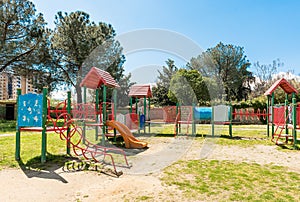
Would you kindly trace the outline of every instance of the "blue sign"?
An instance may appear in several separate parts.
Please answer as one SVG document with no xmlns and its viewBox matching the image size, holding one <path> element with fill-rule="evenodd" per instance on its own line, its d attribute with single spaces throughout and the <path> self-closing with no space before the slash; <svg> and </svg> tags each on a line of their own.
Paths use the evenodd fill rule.
<svg viewBox="0 0 300 202">
<path fill-rule="evenodd" d="M 43 113 L 43 95 L 41 94 L 36 94 L 28 93 L 30 94 L 21 95 L 19 96 L 18 109 L 18 127 L 42 127 L 43 119 L 42 117 Z"/>
</svg>

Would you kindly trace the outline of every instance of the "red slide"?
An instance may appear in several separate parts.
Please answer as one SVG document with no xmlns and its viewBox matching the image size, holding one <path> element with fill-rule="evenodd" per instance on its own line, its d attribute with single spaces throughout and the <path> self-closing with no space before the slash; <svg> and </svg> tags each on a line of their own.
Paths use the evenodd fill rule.
<svg viewBox="0 0 300 202">
<path fill-rule="evenodd" d="M 109 121 L 107 121 L 106 124 L 108 126 L 116 129 L 120 133 L 123 138 L 125 143 L 125 147 L 127 148 L 138 149 L 147 147 L 147 143 L 145 142 L 143 142 L 135 138 L 128 127 L 125 125 L 117 121 L 113 120 Z"/>
</svg>

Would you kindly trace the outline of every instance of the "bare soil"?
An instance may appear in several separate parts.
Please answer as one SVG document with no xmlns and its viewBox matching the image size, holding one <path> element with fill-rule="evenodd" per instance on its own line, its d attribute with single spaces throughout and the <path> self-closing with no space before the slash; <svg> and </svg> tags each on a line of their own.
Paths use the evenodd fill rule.
<svg viewBox="0 0 300 202">
<path fill-rule="evenodd" d="M 271 164 L 284 166 L 289 170 L 300 173 L 300 156 L 299 151 L 290 151 L 288 152 L 279 150 L 277 146 L 271 146 L 257 145 L 245 148 L 234 146 L 221 146 L 209 139 L 202 142 L 180 137 L 175 139 L 168 137 L 166 138 L 153 138 L 149 140 L 149 149 L 137 153 L 133 156 L 134 150 L 129 159 L 133 167 L 129 168 L 118 168 L 125 173 L 119 177 L 112 176 L 93 171 L 67 172 L 60 168 L 43 170 L 39 171 L 35 170 L 7 169 L 0 171 L 0 201 L 64 201 L 137 201 L 141 200 L 158 201 L 186 201 L 183 197 L 181 191 L 175 187 L 166 186 L 159 180 L 163 169 L 171 163 L 180 159 L 186 160 L 195 159 L 209 159 L 226 160 L 238 162 L 246 162 L 262 164 Z"/>
</svg>

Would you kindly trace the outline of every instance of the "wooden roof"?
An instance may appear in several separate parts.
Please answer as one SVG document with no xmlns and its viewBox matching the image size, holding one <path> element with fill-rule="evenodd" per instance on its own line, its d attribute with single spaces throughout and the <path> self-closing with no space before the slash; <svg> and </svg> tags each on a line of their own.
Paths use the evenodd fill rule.
<svg viewBox="0 0 300 202">
<path fill-rule="evenodd" d="M 95 89 L 96 89 L 103 85 L 114 88 L 119 87 L 120 87 L 111 75 L 107 72 L 98 68 L 94 67 L 92 67 L 80 84 L 81 87 L 84 86 L 88 88 Z"/>
<path fill-rule="evenodd" d="M 297 94 L 298 92 L 286 79 L 282 78 L 278 80 L 263 94 L 266 95 L 270 95 L 279 87 L 281 87 L 284 91 L 284 92 L 288 94 L 295 93 Z"/>
<path fill-rule="evenodd" d="M 136 97 L 140 98 L 145 97 L 152 97 L 152 93 L 151 90 L 150 85 L 145 84 L 147 85 L 136 84 L 136 85 L 131 86 L 129 93 L 129 97 Z"/>
</svg>

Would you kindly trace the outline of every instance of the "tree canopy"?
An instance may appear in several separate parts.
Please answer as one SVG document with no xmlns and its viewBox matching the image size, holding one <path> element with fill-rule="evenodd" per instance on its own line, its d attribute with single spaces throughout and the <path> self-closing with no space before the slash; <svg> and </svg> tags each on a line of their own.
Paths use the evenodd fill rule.
<svg viewBox="0 0 300 202">
<path fill-rule="evenodd" d="M 92 22 L 88 13 L 80 11 L 68 13 L 58 12 L 55 18 L 55 30 L 46 27 L 46 23 L 41 13 L 37 13 L 34 4 L 28 0 L 1 0 L 0 5 L 0 73 L 5 72 L 29 77 L 37 89 L 47 85 L 50 92 L 62 84 L 76 88 L 77 101 L 81 102 L 81 91 L 80 82 L 92 66 L 107 70 L 122 87 L 118 90 L 119 104 L 126 105 L 129 87 L 134 83 L 130 82 L 131 75 L 124 76 L 124 67 L 125 57 L 122 52 L 123 50 L 119 42 L 115 40 L 116 33 L 112 25 L 102 22 Z M 251 96 L 256 97 L 264 92 L 269 85 L 278 67 L 284 64 L 275 59 L 271 65 L 265 65 L 257 62 L 252 66 L 257 70 L 253 73 L 248 70 L 251 65 L 246 56 L 243 47 L 220 43 L 190 60 L 185 69 L 179 69 L 173 60 L 168 59 L 159 74 L 157 81 L 157 86 L 152 89 L 155 103 L 162 106 L 167 105 L 174 105 L 176 101 L 186 105 L 197 101 L 204 105 L 211 100 L 239 101 L 247 99 L 251 91 L 251 86 L 254 81 L 254 75 L 258 78 L 254 85 L 254 92 Z M 112 89 L 108 89 L 108 100 L 112 93 Z"/>
<path fill-rule="evenodd" d="M 194 69 L 199 71 L 204 77 L 212 78 L 216 83 L 217 87 L 216 91 L 219 99 L 223 99 L 224 96 L 227 101 L 234 100 L 238 100 L 247 99 L 248 94 L 251 90 L 250 85 L 254 78 L 252 74 L 248 69 L 250 66 L 250 62 L 246 59 L 243 48 L 239 46 L 235 46 L 230 44 L 226 45 L 220 42 L 217 46 L 208 49 L 200 55 L 195 58 L 192 58 L 190 62 L 186 65 L 191 69 Z"/>
<path fill-rule="evenodd" d="M 115 31 L 111 25 L 101 22 L 97 23 L 90 21 L 89 16 L 87 13 L 80 11 L 68 13 L 57 12 L 55 23 L 56 27 L 53 34 L 52 41 L 52 47 L 58 57 L 57 72 L 57 76 L 63 78 L 67 84 L 76 88 L 78 102 L 81 102 L 81 89 L 79 85 L 82 79 L 92 66 L 95 66 L 110 72 L 117 81 L 123 77 L 123 65 L 125 58 L 122 54 L 122 49 L 119 43 L 114 40 Z"/>
<path fill-rule="evenodd" d="M 166 62 L 167 66 L 163 66 L 161 71 L 158 70 L 159 76 L 156 84 L 157 86 L 152 88 L 153 94 L 153 102 L 161 106 L 173 105 L 177 103 L 173 101 L 169 98 L 168 94 L 170 86 L 170 83 L 172 78 L 178 70 L 178 69 L 176 66 L 174 61 L 170 59 L 169 58 Z"/>
<path fill-rule="evenodd" d="M 181 104 L 182 105 L 187 105 L 198 104 L 198 101 L 201 105 L 205 105 L 210 99 L 209 92 L 205 82 L 202 77 L 200 73 L 196 70 L 179 69 L 173 77 L 170 83 L 170 89 L 168 95 L 168 96 L 173 102 L 177 102 Z"/>
<path fill-rule="evenodd" d="M 48 32 L 45 27 L 46 23 L 44 20 L 43 15 L 39 13 L 37 14 L 33 3 L 29 1 L 25 0 L 4 0 L 0 2 L 0 72 L 7 71 L 12 71 L 14 67 L 23 68 L 35 65 L 39 63 L 43 56 L 44 51 L 42 50 L 45 46 L 45 39 L 48 34 Z"/>
</svg>

